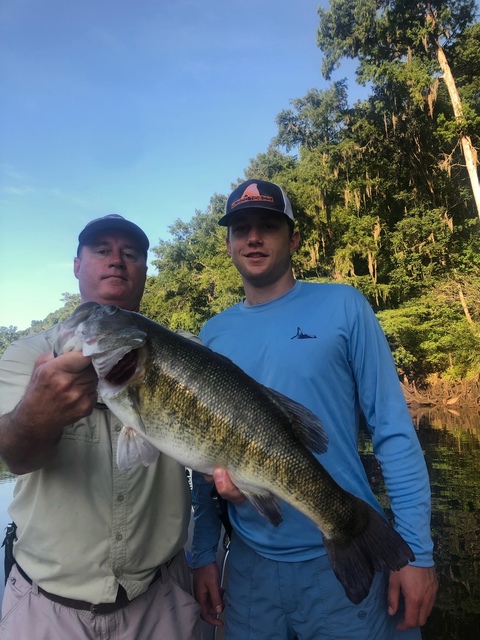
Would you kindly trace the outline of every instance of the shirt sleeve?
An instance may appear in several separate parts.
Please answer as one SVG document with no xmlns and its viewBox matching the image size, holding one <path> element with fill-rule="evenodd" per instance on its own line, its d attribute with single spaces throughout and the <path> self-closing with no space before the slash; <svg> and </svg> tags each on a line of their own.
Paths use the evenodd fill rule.
<svg viewBox="0 0 480 640">
<path fill-rule="evenodd" d="M 27 339 L 14 342 L 8 346 L 0 360 L 0 416 L 13 410 L 22 398 L 29 383 L 33 371 L 36 358 L 44 352 L 48 351 L 50 347 L 46 341 L 36 340 L 41 344 L 34 344 L 32 339 Z"/>
<path fill-rule="evenodd" d="M 213 500 L 210 494 L 214 485 L 205 479 L 201 473 L 194 471 L 192 473 L 192 500 L 194 511 L 194 527 L 192 543 L 192 568 L 199 568 L 205 565 L 216 561 L 216 556 L 221 528 L 221 523 Z"/>
<path fill-rule="evenodd" d="M 392 354 L 384 333 L 369 304 L 365 302 L 354 322 L 351 335 L 351 364 L 357 383 L 360 404 L 372 437 L 373 449 L 381 467 L 395 521 L 395 527 L 410 546 L 415 556 L 414 566 L 427 567 L 433 565 L 433 544 L 430 532 L 431 506 L 429 477 L 423 453 L 402 392 Z"/>
</svg>

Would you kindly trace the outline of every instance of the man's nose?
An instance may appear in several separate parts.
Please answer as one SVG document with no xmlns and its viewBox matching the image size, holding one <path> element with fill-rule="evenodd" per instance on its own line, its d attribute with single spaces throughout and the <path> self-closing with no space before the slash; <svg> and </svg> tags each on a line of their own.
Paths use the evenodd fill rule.
<svg viewBox="0 0 480 640">
<path fill-rule="evenodd" d="M 257 227 L 253 226 L 252 226 L 249 231 L 248 236 L 248 242 L 251 244 L 258 244 L 263 242 L 263 239 L 259 229 Z"/>
<path fill-rule="evenodd" d="M 125 261 L 123 255 L 121 251 L 113 251 L 111 256 L 111 260 L 110 261 L 111 265 L 123 267 L 125 266 Z"/>
</svg>

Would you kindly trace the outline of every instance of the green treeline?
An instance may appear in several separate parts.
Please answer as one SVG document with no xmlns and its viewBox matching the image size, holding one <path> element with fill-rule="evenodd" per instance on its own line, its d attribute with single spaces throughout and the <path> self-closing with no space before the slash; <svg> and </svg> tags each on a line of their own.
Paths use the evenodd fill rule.
<svg viewBox="0 0 480 640">
<path fill-rule="evenodd" d="M 318 9 L 317 43 L 323 55 L 322 71 L 327 81 L 345 56 L 357 60 L 357 81 L 368 89 L 368 97 L 350 106 L 346 79 L 332 82 L 327 90 L 312 89 L 276 117 L 278 132 L 267 149 L 251 159 L 242 179 L 261 178 L 280 183 L 290 196 L 303 241 L 294 261 L 296 278 L 350 284 L 361 290 L 372 304 L 389 339 L 400 375 L 421 384 L 439 378 L 454 380 L 478 377 L 480 364 L 480 200 L 477 153 L 480 136 L 480 23 L 476 23 L 474 0 L 449 0 L 430 3 L 410 0 L 331 0 L 329 10 Z M 225 251 L 225 230 L 216 224 L 223 211 L 226 194 L 213 194 L 207 211 L 197 211 L 190 221 L 177 220 L 169 229 L 171 236 L 154 247 L 156 274 L 149 278 L 141 312 L 169 327 L 198 331 L 207 318 L 242 298 L 241 282 Z M 0 353 L 12 339 L 45 328 L 64 318 L 78 302 L 78 296 L 67 295 L 64 307 L 23 333 L 11 328 L 0 327 Z"/>
</svg>

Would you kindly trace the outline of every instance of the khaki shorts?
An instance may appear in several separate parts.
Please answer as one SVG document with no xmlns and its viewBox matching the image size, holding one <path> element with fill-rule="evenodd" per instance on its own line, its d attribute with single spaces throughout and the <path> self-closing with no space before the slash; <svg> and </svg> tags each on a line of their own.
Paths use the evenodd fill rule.
<svg viewBox="0 0 480 640">
<path fill-rule="evenodd" d="M 105 615 L 96 615 L 88 611 L 79 611 L 51 601 L 38 592 L 35 584 L 31 585 L 21 576 L 14 564 L 7 582 L 3 601 L 0 640 L 97 640 L 102 637 L 111 640 L 200 640 L 200 608 L 192 596 L 190 576 L 183 552 L 175 557 L 162 578 L 158 580 L 144 593 L 133 600 L 126 607 Z"/>
</svg>

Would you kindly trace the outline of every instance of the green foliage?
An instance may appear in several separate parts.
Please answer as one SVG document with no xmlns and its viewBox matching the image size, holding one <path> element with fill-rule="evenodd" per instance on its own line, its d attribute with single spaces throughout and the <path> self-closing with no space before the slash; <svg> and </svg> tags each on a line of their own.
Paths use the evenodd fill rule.
<svg viewBox="0 0 480 640">
<path fill-rule="evenodd" d="M 3 326 L 0 326 L 0 355 L 3 353 L 9 344 L 18 338 L 18 333 L 16 327 L 12 326 L 7 327 Z"/>
<path fill-rule="evenodd" d="M 205 213 L 197 212 L 189 224 L 178 220 L 169 229 L 173 240 L 161 241 L 154 251 L 157 256 L 153 263 L 158 271 L 158 275 L 148 278 L 146 290 L 141 306 L 142 313 L 172 329 L 182 328 L 197 334 L 206 319 L 240 299 L 242 292 L 240 279 L 225 251 L 225 229 L 216 224 L 223 212 L 225 203 L 225 197 L 214 195 L 211 200 L 209 210 Z"/>
<path fill-rule="evenodd" d="M 333 84 L 327 91 L 321 91 L 314 89 L 310 90 L 304 98 L 296 99 L 291 101 L 295 111 L 289 110 L 282 111 L 277 117 L 278 132 L 273 144 L 284 147 L 288 151 L 300 145 L 310 150 L 317 149 L 324 143 L 333 143 L 342 141 L 338 134 L 342 132 L 344 115 L 347 110 L 347 88 L 346 81 L 342 80 Z"/>
<path fill-rule="evenodd" d="M 387 336 L 399 371 L 410 381 L 425 382 L 434 377 L 456 380 L 471 377 L 478 377 L 480 370 L 480 315 L 477 302 L 480 295 L 480 272 L 475 276 L 444 280 L 427 293 L 403 304 L 398 309 L 380 311 L 377 315 Z"/>
<path fill-rule="evenodd" d="M 296 159 L 290 156 L 285 155 L 275 148 L 272 143 L 269 147 L 266 153 L 259 153 L 255 158 L 251 159 L 249 165 L 245 170 L 245 177 L 237 181 L 235 186 L 246 180 L 255 178 L 274 182 L 281 175 L 295 170 L 296 164 Z"/>
<path fill-rule="evenodd" d="M 62 298 L 64 305 L 55 311 L 47 315 L 46 319 L 39 321 L 35 320 L 31 322 L 31 326 L 25 330 L 19 331 L 14 327 L 0 327 L 0 356 L 4 353 L 5 349 L 14 341 L 40 332 L 48 329 L 69 317 L 73 311 L 80 303 L 80 294 L 63 293 Z"/>
<path fill-rule="evenodd" d="M 475 0 L 438 0 L 434 3 L 414 0 L 331 0 L 329 9 L 319 8 L 318 12 L 320 19 L 316 42 L 325 55 L 322 69 L 324 76 L 328 79 L 343 57 L 356 58 L 359 62 L 357 74 L 361 83 L 371 81 L 382 83 L 395 71 L 404 74 L 404 79 L 416 86 L 419 79 L 426 82 L 438 66 L 435 59 L 437 43 L 444 43 L 456 38 L 475 20 Z M 414 54 L 418 59 L 412 64 Z M 409 72 L 413 76 L 408 79 Z"/>
</svg>

